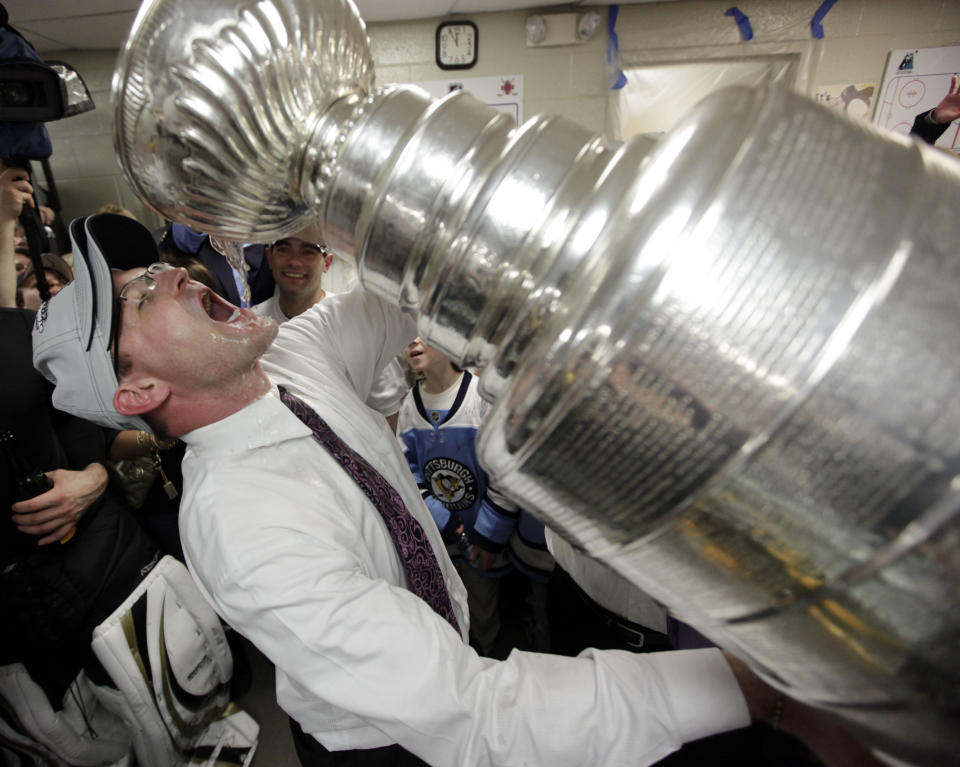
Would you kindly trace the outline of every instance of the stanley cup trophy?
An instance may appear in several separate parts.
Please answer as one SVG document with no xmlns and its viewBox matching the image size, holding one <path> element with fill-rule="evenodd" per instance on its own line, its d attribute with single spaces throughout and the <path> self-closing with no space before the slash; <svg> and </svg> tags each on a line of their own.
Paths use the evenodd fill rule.
<svg viewBox="0 0 960 767">
<path fill-rule="evenodd" d="M 355 256 L 365 288 L 418 314 L 421 336 L 462 365 L 482 367 L 481 390 L 495 403 L 480 439 L 481 459 L 500 486 L 584 552 L 603 560 L 787 693 L 836 713 L 879 750 L 919 764 L 955 764 L 960 752 L 960 396 L 960 257 L 957 246 L 960 181 L 956 159 L 833 114 L 776 86 L 722 91 L 708 98 L 657 144 L 639 138 L 612 152 L 597 136 L 565 119 L 539 115 L 522 126 L 460 91 L 438 101 L 411 87 L 376 88 L 365 28 L 349 0 L 156 0 L 143 4 L 114 75 L 117 150 L 129 182 L 158 213 L 226 240 L 274 241 L 317 221 L 331 247 Z"/>
</svg>

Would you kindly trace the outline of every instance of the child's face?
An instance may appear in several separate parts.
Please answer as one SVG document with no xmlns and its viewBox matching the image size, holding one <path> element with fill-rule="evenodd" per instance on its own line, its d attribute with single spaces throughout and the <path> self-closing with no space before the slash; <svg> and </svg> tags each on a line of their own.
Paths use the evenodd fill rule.
<svg viewBox="0 0 960 767">
<path fill-rule="evenodd" d="M 417 373 L 421 373 L 430 368 L 445 364 L 450 365 L 449 360 L 440 352 L 427 346 L 419 337 L 405 347 L 403 353 L 412 370 Z"/>
</svg>

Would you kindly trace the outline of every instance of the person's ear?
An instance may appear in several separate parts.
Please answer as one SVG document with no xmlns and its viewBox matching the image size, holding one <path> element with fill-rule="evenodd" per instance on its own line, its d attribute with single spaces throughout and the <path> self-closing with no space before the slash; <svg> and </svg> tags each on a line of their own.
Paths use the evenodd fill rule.
<svg viewBox="0 0 960 767">
<path fill-rule="evenodd" d="M 149 377 L 134 379 L 125 379 L 119 383 L 113 399 L 114 408 L 123 415 L 133 416 L 151 412 L 161 406 L 166 400 L 170 393 L 169 385 L 158 379 Z"/>
<path fill-rule="evenodd" d="M 331 253 L 327 253 L 324 257 L 324 264 L 323 273 L 326 273 L 329 269 L 333 261 L 334 255 Z"/>
<path fill-rule="evenodd" d="M 272 246 L 268 245 L 264 247 L 264 252 L 267 262 L 269 268 L 273 268 L 272 257 Z"/>
</svg>

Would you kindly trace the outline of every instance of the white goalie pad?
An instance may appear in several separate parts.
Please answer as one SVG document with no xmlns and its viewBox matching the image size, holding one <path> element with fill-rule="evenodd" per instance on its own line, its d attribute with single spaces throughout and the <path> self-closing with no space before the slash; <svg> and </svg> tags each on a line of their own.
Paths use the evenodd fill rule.
<svg viewBox="0 0 960 767">
<path fill-rule="evenodd" d="M 232 657 L 217 615 L 202 597 L 185 567 L 170 556 L 163 558 L 128 597 L 94 632 L 92 649 L 117 688 L 96 687 L 96 694 L 104 705 L 125 721 L 140 766 L 147 767 L 170 767 L 174 765 L 250 765 L 260 729 L 256 722 L 229 700 L 229 682 L 232 672 Z"/>
<path fill-rule="evenodd" d="M 3 753 L 2 762 L 6 765 L 62 765 L 66 767 L 128 767 L 132 762 L 131 742 L 123 721 L 100 703 L 84 671 L 71 683 L 59 711 L 52 708 L 45 693 L 32 679 L 22 663 L 0 666 L 0 749 Z"/>
</svg>

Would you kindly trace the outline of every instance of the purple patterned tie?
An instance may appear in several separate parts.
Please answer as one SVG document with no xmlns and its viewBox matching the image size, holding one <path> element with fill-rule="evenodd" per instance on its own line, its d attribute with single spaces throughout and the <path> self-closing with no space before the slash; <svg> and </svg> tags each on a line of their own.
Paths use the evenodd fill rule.
<svg viewBox="0 0 960 767">
<path fill-rule="evenodd" d="M 400 496 L 384 477 L 361 456 L 349 447 L 312 408 L 279 385 L 280 399 L 313 433 L 314 438 L 330 453 L 379 511 L 388 529 L 402 564 L 411 591 L 425 601 L 439 615 L 444 618 L 460 633 L 459 627 L 438 561 L 421 525 L 409 512 Z"/>
</svg>

